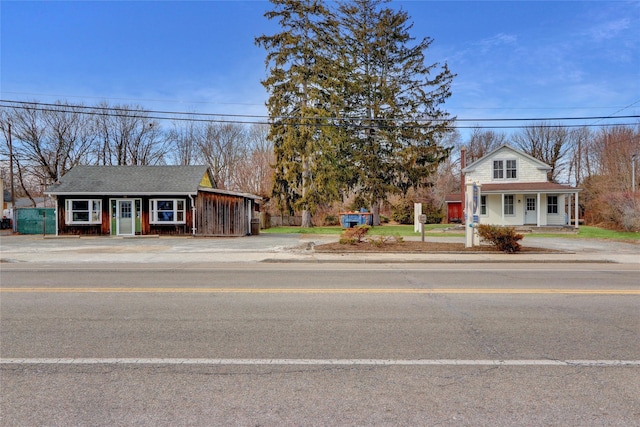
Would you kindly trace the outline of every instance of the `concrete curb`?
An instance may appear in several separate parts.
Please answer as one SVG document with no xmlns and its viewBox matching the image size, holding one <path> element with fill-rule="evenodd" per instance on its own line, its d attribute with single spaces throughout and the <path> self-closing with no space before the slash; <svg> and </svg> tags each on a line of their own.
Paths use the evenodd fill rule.
<svg viewBox="0 0 640 427">
<path fill-rule="evenodd" d="M 495 264 L 497 263 L 502 264 L 593 264 L 597 263 L 606 264 L 615 264 L 615 261 L 598 259 L 569 259 L 561 260 L 543 259 L 539 260 L 531 259 L 466 259 L 462 260 L 450 259 L 426 259 L 422 260 L 412 259 L 408 260 L 388 259 L 382 259 L 378 258 L 374 259 L 281 259 L 269 258 L 258 262 L 265 263 L 299 263 L 328 264 L 471 264 L 469 263 L 478 264 L 486 263 Z"/>
</svg>

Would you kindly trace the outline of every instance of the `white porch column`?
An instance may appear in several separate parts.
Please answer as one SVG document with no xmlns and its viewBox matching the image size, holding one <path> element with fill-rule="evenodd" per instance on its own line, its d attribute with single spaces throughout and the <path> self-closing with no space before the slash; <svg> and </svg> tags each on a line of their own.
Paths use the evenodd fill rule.
<svg viewBox="0 0 640 427">
<path fill-rule="evenodd" d="M 571 225 L 572 207 L 572 195 L 573 194 L 569 193 L 564 196 L 568 199 L 568 211 L 564 213 L 567 217 L 568 216 L 567 220 L 564 225 Z"/>
<path fill-rule="evenodd" d="M 575 228 L 578 229 L 579 227 L 579 208 L 578 210 L 579 202 L 579 194 L 577 191 L 575 194 Z"/>
<path fill-rule="evenodd" d="M 538 191 L 537 195 L 536 206 L 537 222 L 537 226 L 538 228 L 541 227 L 541 195 Z M 526 205 L 525 208 L 526 210 Z"/>
<path fill-rule="evenodd" d="M 505 224 L 504 208 L 505 204 L 505 195 L 503 192 L 501 195 L 501 225 L 504 226 Z M 515 203 L 515 200 L 514 201 Z"/>
</svg>

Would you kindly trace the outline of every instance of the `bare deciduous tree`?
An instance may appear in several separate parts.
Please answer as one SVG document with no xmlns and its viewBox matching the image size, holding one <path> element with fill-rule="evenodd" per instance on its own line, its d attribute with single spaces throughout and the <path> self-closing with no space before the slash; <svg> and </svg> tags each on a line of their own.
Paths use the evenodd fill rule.
<svg viewBox="0 0 640 427">
<path fill-rule="evenodd" d="M 590 150 L 593 174 L 608 177 L 609 185 L 612 191 L 627 191 L 631 190 L 631 183 L 632 167 L 631 156 L 636 153 L 640 152 L 640 126 L 635 128 L 628 126 L 616 126 L 609 128 L 603 128 L 595 135 L 590 145 Z"/>
<path fill-rule="evenodd" d="M 584 207 L 586 220 L 592 224 L 597 224 L 628 231 L 640 231 L 640 193 L 632 191 L 631 179 L 632 171 L 632 155 L 640 151 L 640 126 L 616 126 L 609 128 L 602 128 L 594 134 L 589 143 L 587 152 L 583 157 L 589 161 L 589 175 L 585 176 L 581 185 L 584 191 L 581 201 Z"/>
<path fill-rule="evenodd" d="M 189 120 L 190 121 L 177 121 L 173 122 L 173 127 L 167 131 L 166 137 L 166 141 L 169 147 L 169 159 L 171 163 L 179 165 L 193 165 L 198 164 L 199 157 L 199 152 L 197 148 L 197 142 L 201 135 L 203 127 L 201 123 Z"/>
<path fill-rule="evenodd" d="M 161 129 L 158 122 L 148 117 L 147 113 L 139 106 L 110 106 L 103 102 L 100 106 L 100 112 L 96 117 L 96 132 L 100 142 L 101 142 L 96 154 L 98 164 L 107 165 L 151 165 L 163 163 L 166 152 L 161 136 Z"/>
<path fill-rule="evenodd" d="M 492 130 L 487 130 L 479 128 L 475 128 L 472 133 L 470 138 L 466 146 L 466 163 L 469 164 L 483 157 L 490 152 L 498 148 L 506 143 L 507 139 L 506 135 L 504 133 L 496 132 Z"/>
<path fill-rule="evenodd" d="M 11 124 L 13 159 L 17 180 L 22 188 L 22 192 L 34 202 L 32 194 L 40 191 L 43 186 L 56 181 L 67 171 L 76 165 L 87 162 L 90 148 L 94 141 L 94 135 L 87 115 L 83 113 L 83 107 L 62 102 L 58 102 L 53 105 L 42 106 L 36 103 L 18 103 L 3 110 L 2 129 L 8 143 L 8 125 Z"/>
<path fill-rule="evenodd" d="M 548 179 L 554 182 L 559 182 L 566 165 L 566 155 L 569 143 L 569 132 L 567 128 L 562 126 L 553 126 L 541 121 L 541 123 L 523 128 L 520 132 L 513 135 L 513 140 L 516 146 L 524 152 L 537 159 L 549 165 L 551 169 L 548 174 Z"/>
<path fill-rule="evenodd" d="M 570 182 L 578 186 L 583 182 L 585 178 L 591 176 L 592 172 L 590 154 L 591 140 L 593 136 L 592 132 L 586 127 L 571 129 L 569 136 L 569 166 L 568 175 Z"/>
<path fill-rule="evenodd" d="M 267 200 L 271 195 L 272 182 L 274 170 L 273 165 L 275 158 L 273 150 L 273 145 L 267 138 L 269 130 L 267 125 L 254 125 L 249 128 L 247 135 L 247 156 L 239 161 L 236 166 L 233 181 L 234 188 L 242 191 L 259 195 Z"/>
<path fill-rule="evenodd" d="M 232 176 L 236 163 L 247 156 L 246 139 L 246 130 L 242 125 L 231 123 L 220 123 L 212 122 L 206 125 L 205 131 L 197 141 L 202 158 L 211 169 L 219 189 L 228 189 L 232 184 Z"/>
</svg>

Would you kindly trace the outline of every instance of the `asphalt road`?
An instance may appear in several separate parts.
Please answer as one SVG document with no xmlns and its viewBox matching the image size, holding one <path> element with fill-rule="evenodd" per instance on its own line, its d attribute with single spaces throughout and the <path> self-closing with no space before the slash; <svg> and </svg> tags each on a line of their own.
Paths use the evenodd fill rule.
<svg viewBox="0 0 640 427">
<path fill-rule="evenodd" d="M 640 291 L 637 268 L 617 264 L 577 265 L 524 266 L 400 265 L 363 266 L 223 264 L 206 267 L 145 268 L 139 265 L 100 269 L 3 265 L 0 290 L 1 424 L 6 426 L 131 425 L 538 425 L 639 425 L 640 416 Z"/>
</svg>

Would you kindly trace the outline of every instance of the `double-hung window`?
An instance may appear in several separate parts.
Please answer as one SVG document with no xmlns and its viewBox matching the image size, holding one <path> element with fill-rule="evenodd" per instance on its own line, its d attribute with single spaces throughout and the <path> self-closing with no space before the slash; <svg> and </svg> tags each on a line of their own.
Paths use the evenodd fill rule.
<svg viewBox="0 0 640 427">
<path fill-rule="evenodd" d="M 506 160 L 506 178 L 509 179 L 516 179 L 517 177 L 517 173 L 516 160 L 514 159 L 512 160 Z"/>
<path fill-rule="evenodd" d="M 150 222 L 153 224 L 185 224 L 185 199 L 151 199 L 150 204 L 151 218 Z"/>
<path fill-rule="evenodd" d="M 487 196 L 485 195 L 481 195 L 480 197 L 481 201 L 480 214 L 483 215 L 487 215 Z"/>
<path fill-rule="evenodd" d="M 102 207 L 100 199 L 66 199 L 66 212 L 65 219 L 67 224 L 102 224 Z"/>
<path fill-rule="evenodd" d="M 504 214 L 507 215 L 513 215 L 515 214 L 514 207 L 514 195 L 505 195 L 504 198 Z"/>
<path fill-rule="evenodd" d="M 558 196 L 547 196 L 547 213 L 550 214 L 557 214 L 558 212 Z"/>
<path fill-rule="evenodd" d="M 494 160 L 493 163 L 493 179 L 503 179 L 504 177 L 504 168 L 503 170 L 504 161 L 502 160 Z"/>
<path fill-rule="evenodd" d="M 493 160 L 493 180 L 502 179 L 517 179 L 517 163 L 516 159 L 511 159 L 507 160 Z"/>
</svg>

